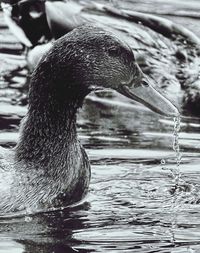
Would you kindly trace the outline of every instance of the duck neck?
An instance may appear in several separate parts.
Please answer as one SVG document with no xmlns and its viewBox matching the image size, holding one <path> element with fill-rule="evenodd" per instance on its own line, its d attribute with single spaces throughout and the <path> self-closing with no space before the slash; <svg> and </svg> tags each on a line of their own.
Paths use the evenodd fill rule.
<svg viewBox="0 0 200 253">
<path fill-rule="evenodd" d="M 73 143 L 77 143 L 76 122 L 76 111 L 66 107 L 66 111 L 62 111 L 57 108 L 52 109 L 54 110 L 38 111 L 31 111 L 30 109 L 23 121 L 21 127 L 21 131 L 19 143 L 17 145 L 16 150 L 17 160 L 39 161 L 43 160 L 48 161 L 50 157 L 54 158 L 56 154 L 62 154 L 69 149 L 67 147 Z"/>
<path fill-rule="evenodd" d="M 51 159 L 55 159 L 55 155 L 66 156 L 69 152 L 70 148 L 73 145 L 77 146 L 78 144 L 76 128 L 76 113 L 79 106 L 80 108 L 80 99 L 76 99 L 76 97 L 72 95 L 65 99 L 63 97 L 63 93 L 55 90 L 48 89 L 46 83 L 44 83 L 44 78 L 42 78 L 43 83 L 41 85 L 41 79 L 39 78 L 33 79 L 30 87 L 29 100 L 29 107 L 27 115 L 22 122 L 20 138 L 16 148 L 16 156 L 17 160 L 25 160 L 29 162 L 34 162 L 47 163 Z M 40 87 L 45 87 L 45 90 Z"/>
</svg>

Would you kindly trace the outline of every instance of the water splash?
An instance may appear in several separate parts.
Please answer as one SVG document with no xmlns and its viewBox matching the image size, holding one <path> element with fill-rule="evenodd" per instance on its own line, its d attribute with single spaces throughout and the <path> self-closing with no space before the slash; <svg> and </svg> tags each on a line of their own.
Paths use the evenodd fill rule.
<svg viewBox="0 0 200 253">
<path fill-rule="evenodd" d="M 160 162 L 161 165 L 163 170 L 169 170 L 174 181 L 174 189 L 177 189 L 180 183 L 181 179 L 181 175 L 180 168 L 181 160 L 182 156 L 180 150 L 179 140 L 180 122 L 180 116 L 178 116 L 174 118 L 174 126 L 173 137 L 174 135 L 173 144 L 173 149 L 175 153 L 175 168 L 173 165 L 173 168 L 167 167 L 166 166 L 167 164 L 165 159 L 162 159 Z"/>
<path fill-rule="evenodd" d="M 170 198 L 170 202 L 168 202 L 167 206 L 164 207 L 165 208 L 167 207 L 169 211 L 171 214 L 171 225 L 169 229 L 169 234 L 171 243 L 175 245 L 176 245 L 175 230 L 176 232 L 177 224 L 177 219 L 178 211 L 180 207 L 181 203 L 179 203 L 179 198 L 181 194 L 180 189 L 183 182 L 181 178 L 180 163 L 181 165 L 181 155 L 179 141 L 179 137 L 180 125 L 181 121 L 180 116 L 174 118 L 174 126 L 173 137 L 174 135 L 173 144 L 173 149 L 175 153 L 175 162 L 173 167 L 167 166 L 167 163 L 165 159 L 162 159 L 160 162 L 161 165 L 163 170 L 169 170 L 172 178 L 172 186 L 170 190 L 172 197 Z"/>
<path fill-rule="evenodd" d="M 173 177 L 174 183 L 174 188 L 171 189 L 171 193 L 173 194 L 173 198 L 171 200 L 171 206 L 170 210 L 172 215 L 171 218 L 172 218 L 171 223 L 171 230 L 170 228 L 171 236 L 171 241 L 175 246 L 176 242 L 175 233 L 177 226 L 177 221 L 178 211 L 181 204 L 178 200 L 179 196 L 180 185 L 182 181 L 181 178 L 180 163 L 181 165 L 181 155 L 179 141 L 179 135 L 181 119 L 179 114 L 179 116 L 174 118 L 174 130 L 173 134 L 174 136 L 173 145 L 173 149 L 175 153 L 175 155 L 176 167 L 171 169 L 171 173 Z"/>
</svg>

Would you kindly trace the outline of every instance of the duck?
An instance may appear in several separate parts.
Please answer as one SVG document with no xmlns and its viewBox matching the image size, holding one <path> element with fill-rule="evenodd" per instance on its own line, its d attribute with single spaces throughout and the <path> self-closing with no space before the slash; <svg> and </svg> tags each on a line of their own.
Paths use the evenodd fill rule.
<svg viewBox="0 0 200 253">
<path fill-rule="evenodd" d="M 11 9 L 15 14 L 8 14 L 6 19 L 13 20 L 13 15 L 15 20 L 23 19 L 27 26 L 22 26 L 19 21 L 14 22 L 20 30 L 22 35 L 11 25 L 12 29 L 22 42 L 25 45 L 30 48 L 34 48 L 28 55 L 27 59 L 31 70 L 35 67 L 42 56 L 52 46 L 51 39 L 56 39 L 60 37 L 82 24 L 89 23 L 95 23 L 108 26 L 120 37 L 127 42 L 134 52 L 136 60 L 143 71 L 150 78 L 154 80 L 155 88 L 166 95 L 178 108 L 181 113 L 185 115 L 190 115 L 199 116 L 200 89 L 199 68 L 199 52 L 200 38 L 186 28 L 167 19 L 156 15 L 129 10 L 125 10 L 106 4 L 71 1 L 66 2 L 64 1 L 36 1 L 25 0 L 21 1 L 15 1 L 19 4 Z M 33 24 L 40 24 L 41 29 L 30 29 Z M 49 43 L 40 43 L 43 40 Z M 35 8 L 38 4 L 40 7 Z M 25 18 L 28 14 L 29 18 Z M 43 14 L 43 19 L 40 18 Z"/>
<path fill-rule="evenodd" d="M 153 88 L 151 81 L 142 71 L 136 62 L 132 49 L 121 39 L 106 27 L 100 25 L 84 24 L 74 29 L 54 42 L 52 46 L 39 62 L 32 74 L 29 87 L 29 104 L 27 114 L 22 120 L 20 128 L 20 137 L 15 147 L 11 149 L 0 147 L 0 213 L 30 212 L 67 207 L 82 200 L 88 191 L 91 173 L 89 159 L 77 136 L 76 119 L 77 112 L 82 106 L 85 97 L 92 91 L 110 88 L 131 99 L 138 101 L 157 113 L 170 117 L 175 117 L 179 115 L 178 109 L 166 98 Z"/>
</svg>

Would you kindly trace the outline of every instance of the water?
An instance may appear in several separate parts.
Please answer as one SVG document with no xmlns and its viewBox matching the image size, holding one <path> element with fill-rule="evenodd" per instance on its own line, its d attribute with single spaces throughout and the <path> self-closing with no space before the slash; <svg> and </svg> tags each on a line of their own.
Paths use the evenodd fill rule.
<svg viewBox="0 0 200 253">
<path fill-rule="evenodd" d="M 112 93 L 107 93 L 106 98 L 100 93 L 88 98 L 78 116 L 78 131 L 80 139 L 90 157 L 92 168 L 92 176 L 89 193 L 85 200 L 77 206 L 62 210 L 56 210 L 33 215 L 29 209 L 26 214 L 8 217 L 0 217 L 0 253 L 29 253 L 42 252 L 46 253 L 79 252 L 137 252 L 148 253 L 152 252 L 173 253 L 187 252 L 192 253 L 200 252 L 200 215 L 199 210 L 200 196 L 199 192 L 200 144 L 200 118 L 189 115 L 175 120 L 163 117 L 150 111 L 139 104 L 133 104 L 121 97 L 117 99 Z M 18 131 L 21 118 L 25 115 L 27 106 L 25 78 L 28 72 L 24 66 L 24 56 L 15 54 L 15 59 L 9 55 L 3 57 L 5 64 L 0 66 L 7 73 L 6 78 L 0 81 L 0 144 L 5 147 L 13 147 L 18 139 Z M 14 46 L 16 53 L 21 51 L 20 45 L 3 26 L 0 32 L 1 38 L 7 38 L 10 46 L 9 54 Z M 170 1 L 164 11 L 181 9 L 192 12 L 185 7 L 187 1 Z M 152 1 L 138 1 L 133 3 L 135 8 L 151 11 Z M 124 1 L 117 4 L 130 8 L 132 1 Z M 195 25 L 200 22 L 196 18 L 193 26 L 198 33 L 199 26 Z M 158 5 L 165 1 L 157 1 L 155 10 L 159 11 Z M 20 68 L 9 74 L 16 67 L 16 62 L 20 64 Z M 180 16 L 174 16 L 177 22 L 182 22 Z M 5 46 L 9 45 L 5 40 Z"/>
</svg>

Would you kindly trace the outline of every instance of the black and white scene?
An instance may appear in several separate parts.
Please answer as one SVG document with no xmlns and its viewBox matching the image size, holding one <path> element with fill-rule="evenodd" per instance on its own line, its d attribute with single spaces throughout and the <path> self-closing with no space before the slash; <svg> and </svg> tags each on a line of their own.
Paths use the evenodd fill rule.
<svg viewBox="0 0 200 253">
<path fill-rule="evenodd" d="M 25 0 L 0 0 L 0 253 L 174 253 L 200 253 L 200 0 Z"/>
</svg>

